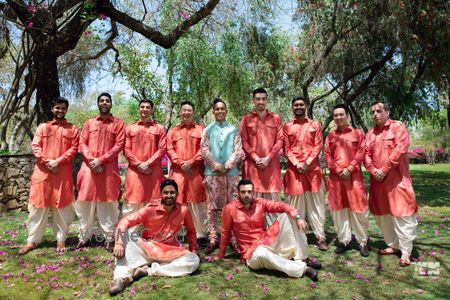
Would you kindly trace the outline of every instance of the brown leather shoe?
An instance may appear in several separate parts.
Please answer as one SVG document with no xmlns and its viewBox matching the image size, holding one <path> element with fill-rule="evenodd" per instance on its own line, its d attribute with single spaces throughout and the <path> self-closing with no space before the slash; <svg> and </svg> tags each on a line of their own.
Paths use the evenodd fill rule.
<svg viewBox="0 0 450 300">
<path fill-rule="evenodd" d="M 317 243 L 319 250 L 324 251 L 328 250 L 328 246 L 326 242 L 325 238 L 321 238 L 323 237 L 317 239 Z"/>
<path fill-rule="evenodd" d="M 309 267 L 316 269 L 320 269 L 322 268 L 322 264 L 316 259 L 318 258 L 308 258 L 305 260 L 304 261 L 307 265 Z"/>
<path fill-rule="evenodd" d="M 304 276 L 305 276 L 309 277 L 312 281 L 317 282 L 318 280 L 318 271 L 313 268 L 309 267 L 307 267 L 305 271 Z"/>
<path fill-rule="evenodd" d="M 130 286 L 132 282 L 129 278 L 117 278 L 119 279 L 115 279 L 109 289 L 110 296 L 111 295 L 116 295 L 124 291 L 126 287 Z"/>
<path fill-rule="evenodd" d="M 18 253 L 21 255 L 23 255 L 37 248 L 37 244 L 33 243 L 28 243 L 30 244 L 27 244 L 22 247 L 21 248 Z"/>
<path fill-rule="evenodd" d="M 141 278 L 145 277 L 149 275 L 148 272 L 149 267 L 148 266 L 144 266 L 135 269 L 132 275 L 133 279 L 133 280 L 137 280 Z"/>
</svg>

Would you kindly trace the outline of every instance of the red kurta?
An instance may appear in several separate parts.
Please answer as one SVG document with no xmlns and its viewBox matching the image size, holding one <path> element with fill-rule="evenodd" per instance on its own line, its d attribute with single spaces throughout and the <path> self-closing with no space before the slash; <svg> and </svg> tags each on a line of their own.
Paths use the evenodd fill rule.
<svg viewBox="0 0 450 300">
<path fill-rule="evenodd" d="M 150 202 L 150 201 L 160 199 L 160 184 L 165 179 L 161 164 L 161 160 L 164 155 L 166 146 L 166 131 L 162 126 L 153 121 L 147 122 L 138 121 L 134 124 L 130 125 L 126 128 L 126 139 L 124 151 L 125 156 L 129 162 L 129 166 L 125 181 L 125 191 L 124 198 L 128 203 L 139 204 Z M 151 174 L 146 175 L 138 171 L 137 166 L 144 162 L 148 162 L 152 170 Z"/>
<path fill-rule="evenodd" d="M 285 124 L 283 128 L 284 140 L 284 151 L 288 161 L 288 167 L 284 177 L 284 186 L 286 195 L 300 195 L 306 192 L 319 192 L 324 177 L 319 162 L 319 155 L 322 145 L 322 132 L 320 122 L 306 118 L 300 121 L 294 118 L 293 120 Z M 305 174 L 299 173 L 296 167 L 297 163 L 309 162 L 309 166 Z"/>
<path fill-rule="evenodd" d="M 32 205 L 37 208 L 51 208 L 49 207 L 63 208 L 70 204 L 74 201 L 72 171 L 72 160 L 78 151 L 79 137 L 78 128 L 74 125 L 67 122 L 66 120 L 60 121 L 53 120 L 38 126 L 32 142 L 32 150 L 33 154 L 36 158 L 36 164 L 31 179 L 31 186 L 29 200 Z M 59 172 L 55 174 L 48 170 L 45 164 L 51 160 L 58 160 Z"/>
<path fill-rule="evenodd" d="M 200 145 L 202 133 L 205 126 L 194 123 L 186 126 L 182 123 L 169 131 L 167 139 L 167 153 L 172 163 L 170 177 L 177 182 L 179 190 L 179 195 L 177 199 L 178 203 L 198 203 L 206 201 L 205 187 L 203 181 L 204 163 L 201 154 L 201 149 Z M 191 166 L 192 174 L 187 174 L 182 171 L 181 166 L 183 161 L 187 161 Z"/>
<path fill-rule="evenodd" d="M 279 115 L 268 111 L 266 116 L 262 121 L 258 116 L 257 112 L 253 111 L 243 117 L 241 122 L 240 133 L 243 149 L 246 155 L 246 159 L 244 162 L 243 177 L 251 180 L 253 184 L 255 192 L 271 193 L 272 192 L 281 192 L 282 188 L 281 170 L 279 160 L 280 153 L 283 143 L 283 132 L 281 119 Z M 263 170 L 257 169 L 255 161 L 256 158 L 263 158 L 268 156 L 272 157 L 268 167 Z"/>
<path fill-rule="evenodd" d="M 371 173 L 369 206 L 371 211 L 374 215 L 383 215 L 390 214 L 397 217 L 406 216 L 410 216 L 416 213 L 418 209 L 409 171 L 409 160 L 407 154 L 409 143 L 409 134 L 404 124 L 399 121 L 389 120 L 380 128 L 376 126 L 370 129 L 366 136 L 365 153 L 365 165 L 368 171 Z M 377 181 L 373 176 L 378 169 L 387 174 L 382 181 Z"/>
<path fill-rule="evenodd" d="M 328 181 L 329 194 L 328 199 L 329 207 L 333 210 L 340 210 L 348 207 L 353 212 L 361 213 L 367 211 L 367 203 L 365 193 L 365 186 L 361 169 L 361 165 L 364 159 L 364 133 L 360 130 L 349 126 L 342 131 L 336 129 L 326 137 L 324 153 L 327 164 L 330 171 L 330 175 Z M 344 180 L 339 177 L 340 172 L 346 167 L 351 174 L 350 180 Z"/>
<path fill-rule="evenodd" d="M 112 116 L 104 120 L 99 116 L 89 120 L 85 123 L 80 139 L 80 150 L 84 159 L 77 177 L 78 201 L 106 201 L 110 202 L 117 201 L 119 197 L 121 180 L 120 179 L 118 169 L 118 154 L 123 148 L 125 141 L 124 121 Z M 102 166 L 105 171 L 101 174 L 96 174 L 89 168 L 88 163 L 96 157 L 102 162 Z"/>
<path fill-rule="evenodd" d="M 222 224 L 220 248 L 218 255 L 219 258 L 223 258 L 226 253 L 226 249 L 230 239 L 231 232 L 232 230 L 237 242 L 242 259 L 248 260 L 252 255 L 254 250 L 260 245 L 270 245 L 277 240 L 279 229 L 279 222 L 276 221 L 266 230 L 264 226 L 264 221 L 265 213 L 279 213 L 284 212 L 288 214 L 294 219 L 297 214 L 297 210 L 284 202 L 274 201 L 259 198 L 255 198 L 247 210 L 239 200 L 234 200 L 225 206 L 222 213 Z"/>
<path fill-rule="evenodd" d="M 166 211 L 160 203 L 155 204 L 149 204 L 140 210 L 125 217 L 120 220 L 116 228 L 115 238 L 117 243 L 119 234 L 123 236 L 127 229 L 137 225 L 142 224 L 144 228 L 141 235 L 144 240 L 140 240 L 150 257 L 163 260 L 170 260 L 185 254 L 185 250 L 182 244 L 182 240 L 179 240 L 179 233 L 183 224 L 185 227 L 189 244 L 189 250 L 195 253 L 197 248 L 196 232 L 189 209 L 185 205 L 176 204 L 174 208 L 170 212 Z"/>
</svg>

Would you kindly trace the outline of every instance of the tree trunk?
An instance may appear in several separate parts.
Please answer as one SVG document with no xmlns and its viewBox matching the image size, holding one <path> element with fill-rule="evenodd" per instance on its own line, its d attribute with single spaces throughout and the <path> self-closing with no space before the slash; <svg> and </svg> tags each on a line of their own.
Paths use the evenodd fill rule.
<svg viewBox="0 0 450 300">
<path fill-rule="evenodd" d="M 51 111 L 51 101 L 60 96 L 59 77 L 57 65 L 57 57 L 52 56 L 50 50 L 46 47 L 36 47 L 40 51 L 36 51 L 34 61 L 37 81 L 36 86 L 37 86 L 36 99 L 38 107 L 37 125 L 52 119 L 53 115 Z"/>
<path fill-rule="evenodd" d="M 1 128 L 0 131 L 0 151 L 7 151 L 9 150 L 9 146 L 7 142 L 7 131 L 9 120 L 9 119 L 5 121 L 5 122 Z"/>
</svg>

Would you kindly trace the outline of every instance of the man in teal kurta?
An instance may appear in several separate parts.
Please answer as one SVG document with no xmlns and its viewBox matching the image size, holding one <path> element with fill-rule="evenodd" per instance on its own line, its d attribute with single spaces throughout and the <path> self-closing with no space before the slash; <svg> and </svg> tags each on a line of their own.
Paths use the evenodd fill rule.
<svg viewBox="0 0 450 300">
<path fill-rule="evenodd" d="M 207 215 L 209 224 L 208 233 L 210 242 L 205 251 L 206 254 L 210 253 L 219 245 L 218 232 L 218 223 L 217 221 L 220 210 L 229 202 L 237 197 L 237 186 L 239 179 L 239 172 L 236 165 L 242 160 L 243 154 L 241 139 L 238 130 L 226 121 L 227 107 L 224 101 L 216 98 L 213 102 L 213 113 L 215 118 L 215 122 L 206 127 L 203 133 L 201 143 L 201 152 L 206 166 L 204 171 L 208 211 Z"/>
</svg>

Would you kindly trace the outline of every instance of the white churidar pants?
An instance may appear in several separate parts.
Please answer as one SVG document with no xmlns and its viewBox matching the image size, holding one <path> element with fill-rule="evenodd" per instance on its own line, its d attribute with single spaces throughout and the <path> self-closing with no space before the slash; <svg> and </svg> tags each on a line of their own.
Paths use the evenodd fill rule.
<svg viewBox="0 0 450 300">
<path fill-rule="evenodd" d="M 105 238 L 109 242 L 114 241 L 114 231 L 118 221 L 119 211 L 117 201 L 111 202 L 83 201 L 75 201 L 75 210 L 80 222 L 80 232 L 79 237 L 80 241 L 86 242 L 91 239 L 94 229 L 95 215 L 97 215 L 101 231 Z"/>
<path fill-rule="evenodd" d="M 375 215 L 375 219 L 378 226 L 382 232 L 385 241 L 388 246 L 395 249 L 399 249 L 402 253 L 402 257 L 409 258 L 411 254 L 413 247 L 413 242 L 416 237 L 416 232 L 417 220 L 416 215 L 401 217 L 395 217 L 391 215 Z"/>
<path fill-rule="evenodd" d="M 207 202 L 201 202 L 199 203 L 187 203 L 187 205 L 191 213 L 194 225 L 196 230 L 197 236 L 197 238 L 203 238 L 207 237 L 208 232 L 207 219 L 208 221 L 207 214 Z"/>
<path fill-rule="evenodd" d="M 339 242 L 347 245 L 351 242 L 351 237 L 352 231 L 356 238 L 357 242 L 361 245 L 367 245 L 367 240 L 368 236 L 367 231 L 369 223 L 368 222 L 368 211 L 365 213 L 361 213 L 351 212 L 349 208 L 345 208 L 337 211 L 331 210 L 331 212 L 335 228 Z"/>
</svg>

